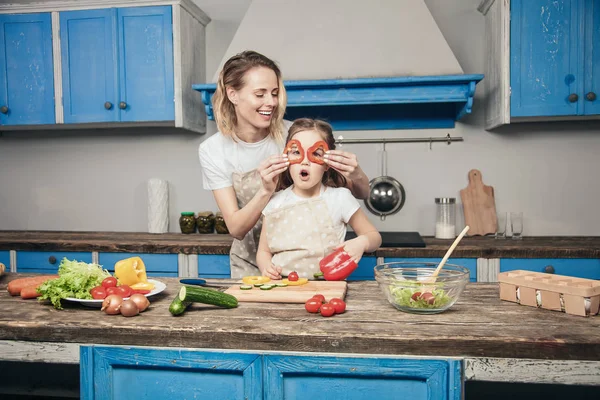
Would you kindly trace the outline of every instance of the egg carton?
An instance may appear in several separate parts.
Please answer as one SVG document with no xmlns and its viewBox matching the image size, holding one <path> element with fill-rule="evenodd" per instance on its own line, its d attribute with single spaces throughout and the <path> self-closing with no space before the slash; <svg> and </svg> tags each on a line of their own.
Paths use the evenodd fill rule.
<svg viewBox="0 0 600 400">
<path fill-rule="evenodd" d="M 587 316 L 598 314 L 600 303 L 600 281 L 595 280 L 521 270 L 498 273 L 498 281 L 500 285 L 500 299 L 528 306 L 563 312 L 574 315 Z"/>
</svg>

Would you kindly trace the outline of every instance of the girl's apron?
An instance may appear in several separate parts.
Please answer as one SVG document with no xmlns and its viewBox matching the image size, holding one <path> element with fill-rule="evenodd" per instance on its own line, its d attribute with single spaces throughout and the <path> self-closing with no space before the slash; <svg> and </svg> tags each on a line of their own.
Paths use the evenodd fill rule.
<svg viewBox="0 0 600 400">
<path fill-rule="evenodd" d="M 282 267 L 282 275 L 287 276 L 291 271 L 296 271 L 300 277 L 312 279 L 314 273 L 320 271 L 319 262 L 323 257 L 333 251 L 339 243 L 339 239 L 334 230 L 329 211 L 325 201 L 321 197 L 310 199 L 276 209 L 264 217 L 268 245 L 273 255 L 272 264 Z"/>
<path fill-rule="evenodd" d="M 242 240 L 234 239 L 232 245 L 230 253 L 230 260 L 231 278 L 238 279 L 250 275 L 260 275 L 256 260 L 256 256 L 262 225 L 262 215 L 254 227 L 248 232 Z M 239 209 L 243 208 L 255 195 L 262 185 L 260 175 L 256 169 L 246 173 L 240 173 L 234 172 L 232 175 L 233 188 L 235 192 Z"/>
</svg>

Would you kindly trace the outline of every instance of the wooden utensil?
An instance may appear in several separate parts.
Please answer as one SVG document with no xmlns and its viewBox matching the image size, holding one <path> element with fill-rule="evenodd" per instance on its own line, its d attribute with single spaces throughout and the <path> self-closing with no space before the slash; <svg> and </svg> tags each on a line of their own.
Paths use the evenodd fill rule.
<svg viewBox="0 0 600 400">
<path fill-rule="evenodd" d="M 275 287 L 269 290 L 261 290 L 260 287 L 254 287 L 249 290 L 241 290 L 238 284 L 227 289 L 225 293 L 231 294 L 237 298 L 239 302 L 256 302 L 279 303 L 304 303 L 309 299 L 316 294 L 321 294 L 325 296 L 326 300 L 337 297 L 338 298 L 344 299 L 347 289 L 347 281 L 310 281 L 303 285 L 297 286 Z M 274 283 L 278 281 L 273 281 L 269 283 Z"/>
<path fill-rule="evenodd" d="M 473 169 L 468 173 L 469 181 L 468 186 L 460 191 L 463 207 L 465 220 L 465 224 L 470 226 L 470 235 L 484 235 L 496 232 L 497 220 L 493 187 L 489 186 L 483 184 L 481 173 L 478 169 Z"/>
<path fill-rule="evenodd" d="M 467 225 L 461 232 L 450 247 L 437 267 L 433 274 L 426 279 L 421 282 L 428 283 L 434 283 L 439 273 L 454 250 L 460 241 L 466 234 L 471 228 Z"/>
</svg>

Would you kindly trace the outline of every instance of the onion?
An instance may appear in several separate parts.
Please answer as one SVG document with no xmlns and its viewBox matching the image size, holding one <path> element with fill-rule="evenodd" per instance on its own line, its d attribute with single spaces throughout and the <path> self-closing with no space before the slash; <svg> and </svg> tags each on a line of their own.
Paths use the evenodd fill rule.
<svg viewBox="0 0 600 400">
<path fill-rule="evenodd" d="M 113 294 L 106 297 L 103 302 L 101 310 L 105 311 L 105 313 L 111 315 L 115 315 L 120 313 L 120 308 L 123 302 L 123 299 L 120 295 Z"/>
<path fill-rule="evenodd" d="M 122 315 L 126 317 L 130 317 L 135 316 L 139 314 L 139 311 L 137 306 L 135 302 L 129 299 L 123 301 L 120 307 L 120 311 Z"/>
<path fill-rule="evenodd" d="M 150 304 L 149 299 L 148 301 L 147 297 L 142 294 L 138 293 L 132 295 L 129 299 L 135 303 L 140 313 L 146 310 Z"/>
</svg>

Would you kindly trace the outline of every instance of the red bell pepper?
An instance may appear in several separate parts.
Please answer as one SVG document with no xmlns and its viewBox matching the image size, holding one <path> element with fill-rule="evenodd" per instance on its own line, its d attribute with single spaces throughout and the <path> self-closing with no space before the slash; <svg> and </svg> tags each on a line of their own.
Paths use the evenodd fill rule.
<svg viewBox="0 0 600 400">
<path fill-rule="evenodd" d="M 303 161 L 305 153 L 303 148 L 301 144 L 298 140 L 293 139 L 288 142 L 283 152 L 288 155 L 288 159 L 290 163 L 290 165 L 300 163 Z"/>
<path fill-rule="evenodd" d="M 357 263 L 353 260 L 347 252 L 345 252 L 343 247 L 341 247 L 323 258 L 319 263 L 320 269 L 323 273 L 324 279 L 331 281 L 337 281 L 346 279 L 357 267 Z"/>
<path fill-rule="evenodd" d="M 318 141 L 312 146 L 308 149 L 307 154 L 308 158 L 312 163 L 316 163 L 321 165 L 324 164 L 324 154 L 330 149 L 325 141 Z"/>
</svg>

